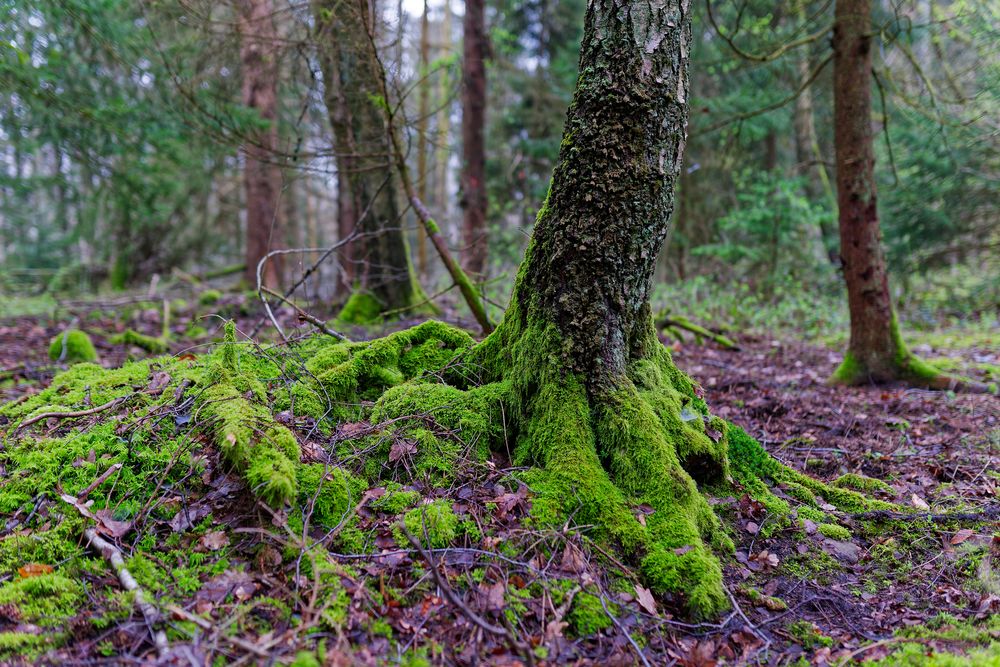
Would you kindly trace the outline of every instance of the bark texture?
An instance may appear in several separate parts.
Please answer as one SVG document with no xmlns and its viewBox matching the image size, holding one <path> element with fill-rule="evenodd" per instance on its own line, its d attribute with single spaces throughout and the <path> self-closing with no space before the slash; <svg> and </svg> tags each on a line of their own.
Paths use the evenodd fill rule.
<svg viewBox="0 0 1000 667">
<path fill-rule="evenodd" d="M 915 358 L 906 348 L 901 338 L 889 291 L 887 270 L 881 243 L 875 178 L 871 91 L 872 45 L 872 0 L 837 0 L 833 36 L 834 60 L 834 111 L 840 251 L 850 313 L 850 342 L 844 361 L 834 376 L 835 380 L 850 384 L 907 380 L 927 384 L 939 376 L 937 371 Z"/>
<path fill-rule="evenodd" d="M 487 255 L 487 234 L 486 223 L 487 201 L 485 177 L 485 126 L 486 82 L 485 61 L 488 47 L 485 23 L 485 0 L 466 0 L 465 4 L 463 56 L 462 119 L 463 169 L 462 174 L 462 203 L 463 209 L 462 242 L 462 268 L 471 275 L 483 274 Z"/>
<path fill-rule="evenodd" d="M 282 181 L 281 168 L 274 153 L 278 143 L 277 118 L 277 96 L 278 74 L 277 34 L 274 22 L 274 10 L 271 0 L 240 0 L 237 5 L 240 36 L 240 55 L 242 70 L 242 101 L 244 105 L 255 110 L 266 126 L 251 133 L 244 147 L 245 160 L 244 175 L 247 232 L 245 253 L 246 261 L 245 280 L 256 286 L 258 262 L 271 251 L 283 247 L 283 227 L 279 205 Z M 262 278 L 264 286 L 279 287 L 282 271 L 281 256 L 271 258 L 265 266 Z"/>
<path fill-rule="evenodd" d="M 690 380 L 678 370 L 654 333 L 648 297 L 657 256 L 666 235 L 686 137 L 690 22 L 685 0 L 651 3 L 620 0 L 596 0 L 588 6 L 576 92 L 566 122 L 559 159 L 502 324 L 470 355 L 484 382 L 502 383 L 517 437 L 514 460 L 543 470 L 533 482 L 535 515 L 556 523 L 574 511 L 576 520 L 594 525 L 641 559 L 641 567 L 653 590 L 675 596 L 695 616 L 710 615 L 727 605 L 718 564 L 710 549 L 730 546 L 695 481 L 710 483 L 727 477 L 725 423 L 711 416 Z M 641 523 L 632 510 L 639 503 L 656 509 Z"/>
<path fill-rule="evenodd" d="M 363 312 L 370 314 L 414 306 L 425 299 L 413 274 L 399 206 L 397 177 L 394 172 L 381 87 L 381 69 L 369 37 L 374 29 L 375 15 L 368 0 L 315 0 L 314 9 L 324 84 L 324 98 L 333 131 L 339 178 L 339 228 L 342 238 L 358 233 L 350 252 L 350 275 L 368 303 Z M 357 309 L 347 308 L 344 315 L 353 314 Z"/>
</svg>

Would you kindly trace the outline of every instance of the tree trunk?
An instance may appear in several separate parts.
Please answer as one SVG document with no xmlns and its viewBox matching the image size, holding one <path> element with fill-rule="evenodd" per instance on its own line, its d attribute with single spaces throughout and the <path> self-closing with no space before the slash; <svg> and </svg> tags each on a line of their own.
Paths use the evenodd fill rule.
<svg viewBox="0 0 1000 667">
<path fill-rule="evenodd" d="M 796 152 L 797 171 L 805 180 L 805 194 L 811 202 L 823 201 L 828 202 L 831 207 L 836 204 L 836 199 L 825 168 L 821 160 L 821 154 L 815 129 L 812 90 L 808 83 L 813 71 L 808 49 L 800 49 L 800 54 L 796 62 L 798 84 L 803 90 L 796 98 L 793 120 Z M 834 243 L 834 230 L 822 217 L 818 230 L 814 230 L 816 238 L 815 242 L 818 258 L 836 264 L 836 251 L 831 248 Z M 806 10 L 804 2 L 798 7 L 799 21 L 804 24 L 806 20 Z"/>
<path fill-rule="evenodd" d="M 244 185 L 246 193 L 246 217 L 247 231 L 245 280 L 256 286 L 258 264 L 270 251 L 282 247 L 283 230 L 279 203 L 282 179 L 281 171 L 274 154 L 278 142 L 277 125 L 277 88 L 278 76 L 277 35 L 273 20 L 274 11 L 271 0 L 240 0 L 238 5 L 242 75 L 242 103 L 256 111 L 267 127 L 252 132 L 245 145 Z M 268 261 L 262 274 L 263 285 L 274 288 L 279 287 L 282 273 L 281 256 L 275 256 Z"/>
<path fill-rule="evenodd" d="M 316 0 L 314 11 L 320 46 L 320 64 L 324 79 L 325 101 L 333 130 L 340 182 L 340 231 L 343 238 L 355 232 L 360 236 L 352 245 L 353 274 L 360 289 L 346 305 L 340 318 L 357 323 L 365 323 L 387 311 L 415 306 L 425 299 L 413 273 L 402 225 L 402 216 L 398 206 L 397 189 L 380 89 L 380 69 L 369 44 L 373 15 L 368 0 Z"/>
<path fill-rule="evenodd" d="M 480 275 L 484 272 L 487 254 L 487 240 L 486 219 L 487 199 L 485 179 L 485 145 L 484 141 L 486 90 L 485 62 L 487 47 L 485 24 L 485 0 L 467 0 L 465 4 L 463 51 L 462 126 L 463 159 L 462 184 L 462 205 L 464 209 L 462 231 L 462 265 L 464 270 L 473 275 Z"/>
<path fill-rule="evenodd" d="M 727 605 L 718 564 L 707 545 L 722 546 L 728 543 L 695 481 L 724 480 L 728 469 L 723 421 L 710 417 L 692 382 L 677 369 L 654 332 L 649 297 L 656 259 L 666 234 L 686 138 L 690 17 L 686 0 L 651 3 L 621 0 L 596 0 L 588 5 L 576 92 L 567 117 L 559 159 L 502 324 L 473 353 L 471 367 L 482 370 L 481 381 L 501 383 L 509 391 L 505 404 L 517 425 L 516 465 L 541 465 L 545 473 L 533 484 L 535 514 L 575 512 L 575 521 L 594 525 L 642 557 L 642 569 L 653 589 L 677 596 L 695 616 L 709 615 Z M 638 522 L 632 509 L 640 503 L 654 507 L 656 512 Z"/>
<path fill-rule="evenodd" d="M 874 154 L 871 97 L 872 43 L 871 0 L 837 0 L 833 36 L 834 60 L 834 116 L 841 261 L 847 289 L 851 324 L 849 348 L 833 379 L 848 384 L 904 380 L 926 385 L 940 380 L 940 373 L 913 356 L 902 341 L 890 296 L 887 271 L 881 243 L 874 172 Z"/>
<path fill-rule="evenodd" d="M 417 182 L 418 194 L 422 201 L 427 202 L 428 182 L 428 126 L 430 111 L 430 90 L 431 82 L 429 78 L 430 46 L 428 1 L 424 0 L 420 34 L 418 83 L 419 87 L 417 129 Z M 421 277 L 426 277 L 428 268 L 427 241 L 427 234 L 422 225 L 417 225 L 418 254 L 418 272 Z"/>
</svg>

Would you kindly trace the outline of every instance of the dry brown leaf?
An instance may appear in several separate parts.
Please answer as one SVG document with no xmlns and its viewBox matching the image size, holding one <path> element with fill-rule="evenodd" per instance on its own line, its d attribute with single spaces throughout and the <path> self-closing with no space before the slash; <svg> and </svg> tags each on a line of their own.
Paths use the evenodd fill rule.
<svg viewBox="0 0 1000 667">
<path fill-rule="evenodd" d="M 657 606 L 656 601 L 649 589 L 637 584 L 635 586 L 636 600 L 641 607 L 649 613 L 653 615 L 657 615 Z"/>
<path fill-rule="evenodd" d="M 965 528 L 967 529 L 962 529 L 955 533 L 955 535 L 951 538 L 950 543 L 952 545 L 957 545 L 967 540 L 976 533 L 971 529 Z"/>
<path fill-rule="evenodd" d="M 18 569 L 18 572 L 21 578 L 28 578 L 52 573 L 54 569 L 51 565 L 35 563 L 27 563 Z"/>
<path fill-rule="evenodd" d="M 926 501 L 916 494 L 914 493 L 911 497 L 911 501 L 914 506 L 919 509 L 926 511 L 930 509 L 930 507 Z"/>
<path fill-rule="evenodd" d="M 201 537 L 199 541 L 200 545 L 205 549 L 212 551 L 217 551 L 230 544 L 230 541 L 225 531 L 210 531 Z"/>
</svg>

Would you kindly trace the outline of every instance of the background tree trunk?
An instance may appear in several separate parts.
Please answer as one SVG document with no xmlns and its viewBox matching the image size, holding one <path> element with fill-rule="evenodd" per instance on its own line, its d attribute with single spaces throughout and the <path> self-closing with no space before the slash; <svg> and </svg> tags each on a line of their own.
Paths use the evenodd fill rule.
<svg viewBox="0 0 1000 667">
<path fill-rule="evenodd" d="M 486 94 L 485 60 L 488 46 L 486 37 L 484 0 L 467 0 L 465 4 L 463 55 L 462 119 L 463 168 L 462 175 L 462 205 L 464 210 L 462 230 L 462 266 L 465 271 L 474 275 L 481 275 L 485 267 L 487 252 L 487 239 L 486 220 L 487 198 L 485 178 L 485 142 L 484 138 Z"/>
<path fill-rule="evenodd" d="M 271 0 L 241 0 L 237 5 L 240 35 L 240 57 L 242 68 L 242 101 L 244 105 L 255 110 L 267 124 L 266 128 L 253 132 L 245 144 L 244 186 L 246 193 L 246 217 L 247 231 L 245 280 L 256 286 L 258 262 L 269 252 L 283 246 L 283 228 L 279 203 L 282 181 L 281 168 L 274 153 L 278 143 L 277 120 L 277 84 L 278 74 L 277 39 Z M 279 286 L 282 273 L 281 256 L 269 259 L 262 275 L 263 284 L 273 288 Z"/>
<path fill-rule="evenodd" d="M 844 360 L 834 375 L 834 380 L 850 384 L 901 380 L 932 385 L 944 380 L 939 372 L 913 356 L 902 341 L 889 290 L 887 269 L 881 242 L 874 171 L 874 155 L 871 96 L 872 46 L 873 33 L 871 0 L 837 0 L 833 36 L 834 60 L 834 132 L 836 155 L 840 243 L 840 253 L 847 291 L 850 316 L 850 342 Z"/>
<path fill-rule="evenodd" d="M 430 50 L 429 17 L 428 1 L 424 0 L 423 10 L 420 26 L 419 59 L 418 83 L 419 87 L 417 129 L 417 182 L 418 194 L 422 201 L 427 202 L 429 149 L 428 144 L 428 127 L 430 111 L 430 95 L 431 81 L 429 77 Z M 422 225 L 417 225 L 418 259 L 418 275 L 425 279 L 428 270 L 427 235 Z"/>
<path fill-rule="evenodd" d="M 358 322 L 380 312 L 412 306 L 425 299 L 412 271 L 397 194 L 397 181 L 393 167 L 380 84 L 380 66 L 369 43 L 375 16 L 367 0 L 319 0 L 314 4 L 316 24 L 322 46 L 320 61 L 324 79 L 326 104 L 334 134 L 334 148 L 337 153 L 341 200 L 339 229 L 343 236 L 357 231 L 361 236 L 353 243 L 354 276 L 366 296 L 376 301 L 363 309 L 367 315 Z M 346 308 L 341 317 L 354 316 L 354 308 Z"/>
</svg>

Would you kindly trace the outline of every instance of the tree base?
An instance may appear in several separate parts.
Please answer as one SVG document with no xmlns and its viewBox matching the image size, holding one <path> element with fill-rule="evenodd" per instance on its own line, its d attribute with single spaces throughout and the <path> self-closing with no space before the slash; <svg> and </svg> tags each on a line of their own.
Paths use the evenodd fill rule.
<svg viewBox="0 0 1000 667">
<path fill-rule="evenodd" d="M 335 436 L 342 465 L 358 450 L 364 451 L 363 469 L 368 482 L 405 475 L 433 486 L 449 486 L 459 466 L 488 457 L 490 449 L 510 451 L 515 465 L 526 468 L 513 474 L 533 491 L 530 521 L 537 527 L 561 529 L 572 523 L 638 566 L 647 585 L 698 619 L 713 616 L 728 606 L 720 559 L 734 547 L 707 497 L 747 494 L 767 507 L 770 531 L 789 524 L 792 507 L 770 490 L 777 483 L 801 505 L 799 514 L 819 523 L 836 523 L 821 507 L 858 511 L 893 508 L 849 489 L 820 483 L 778 463 L 741 429 L 711 415 L 693 383 L 676 368 L 662 344 L 648 345 L 615 383 L 589 388 L 582 377 L 564 369 L 556 327 L 536 321 L 518 330 L 511 320 L 478 345 L 463 331 L 432 321 L 373 341 L 347 344 L 322 335 L 307 339 L 291 350 L 281 347 L 259 353 L 238 343 L 230 325 L 226 343 L 196 364 L 169 357 L 132 363 L 114 371 L 83 363 L 57 377 L 50 388 L 23 402 L 2 408 L 14 433 L 29 434 L 18 426 L 42 415 L 32 428 L 52 429 L 43 417 L 123 399 L 133 412 L 188 414 L 191 424 L 210 438 L 232 470 L 242 475 L 253 495 L 273 507 L 319 507 L 323 516 L 341 517 L 365 482 L 339 470 L 321 490 L 326 474 L 307 461 L 293 431 L 285 426 L 289 419 L 315 419 L 315 429 Z M 180 411 L 184 395 L 194 397 L 193 405 Z M 285 369 L 297 369 L 292 377 L 284 377 Z"/>
</svg>

